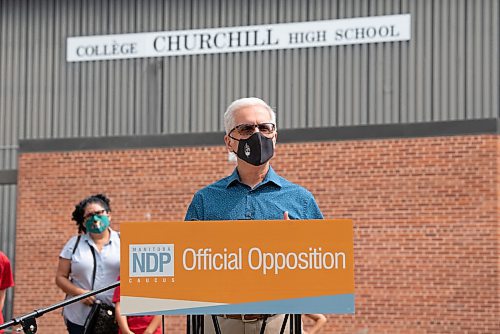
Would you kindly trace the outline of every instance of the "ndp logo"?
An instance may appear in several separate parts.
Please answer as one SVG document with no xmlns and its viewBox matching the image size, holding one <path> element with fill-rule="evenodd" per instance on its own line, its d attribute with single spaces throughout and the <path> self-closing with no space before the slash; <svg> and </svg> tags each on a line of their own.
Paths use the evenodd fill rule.
<svg viewBox="0 0 500 334">
<path fill-rule="evenodd" d="M 129 246 L 129 277 L 174 277 L 174 244 L 134 244 Z"/>
</svg>

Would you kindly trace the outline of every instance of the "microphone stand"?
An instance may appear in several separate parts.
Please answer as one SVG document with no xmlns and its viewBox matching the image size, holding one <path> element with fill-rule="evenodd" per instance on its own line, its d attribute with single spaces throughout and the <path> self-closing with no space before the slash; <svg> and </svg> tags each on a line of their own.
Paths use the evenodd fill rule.
<svg viewBox="0 0 500 334">
<path fill-rule="evenodd" d="M 86 298 L 114 288 L 120 286 L 120 280 L 111 285 L 79 295 L 58 303 L 45 308 L 40 309 L 13 319 L 3 324 L 0 324 L 0 330 L 19 324 L 22 326 L 24 333 L 29 334 L 34 334 L 37 332 L 37 328 L 36 319 L 44 314 Z"/>
</svg>

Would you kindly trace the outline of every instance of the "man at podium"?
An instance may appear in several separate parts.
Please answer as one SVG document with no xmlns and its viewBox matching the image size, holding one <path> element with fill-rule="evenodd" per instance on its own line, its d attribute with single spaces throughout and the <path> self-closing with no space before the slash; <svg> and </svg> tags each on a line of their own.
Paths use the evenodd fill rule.
<svg viewBox="0 0 500 334">
<path fill-rule="evenodd" d="M 277 174 L 270 165 L 270 161 L 273 157 L 277 138 L 276 119 L 275 113 L 267 103 L 256 97 L 239 99 L 231 103 L 224 114 L 224 124 L 226 133 L 224 139 L 227 150 L 237 156 L 237 165 L 232 174 L 196 192 L 186 214 L 185 220 L 269 220 L 292 219 L 322 219 L 323 216 L 313 196 L 308 190 L 285 179 Z M 284 315 L 262 314 L 222 314 L 217 317 L 222 333 L 259 333 L 264 321 L 266 334 L 279 333 L 284 319 Z M 216 333 L 211 317 L 205 316 L 205 333 Z"/>
</svg>

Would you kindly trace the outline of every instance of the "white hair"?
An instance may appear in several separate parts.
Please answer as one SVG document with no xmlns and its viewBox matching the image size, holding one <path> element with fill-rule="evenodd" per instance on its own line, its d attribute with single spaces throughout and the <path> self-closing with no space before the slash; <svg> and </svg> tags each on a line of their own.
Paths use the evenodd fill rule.
<svg viewBox="0 0 500 334">
<path fill-rule="evenodd" d="M 271 122 L 276 125 L 276 115 L 272 108 L 265 102 L 262 99 L 254 97 L 249 97 L 247 98 L 241 98 L 234 101 L 230 104 L 224 114 L 224 123 L 226 134 L 228 134 L 236 125 L 234 119 L 234 113 L 238 110 L 246 107 L 255 106 L 262 106 L 268 110 L 271 117 Z"/>
</svg>

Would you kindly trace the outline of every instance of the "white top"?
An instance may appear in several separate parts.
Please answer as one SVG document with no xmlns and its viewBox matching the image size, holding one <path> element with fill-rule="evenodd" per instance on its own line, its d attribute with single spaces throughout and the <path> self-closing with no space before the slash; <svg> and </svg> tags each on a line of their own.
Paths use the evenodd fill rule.
<svg viewBox="0 0 500 334">
<path fill-rule="evenodd" d="M 120 238 L 119 234 L 110 228 L 110 241 L 104 245 L 102 251 L 99 252 L 93 240 L 88 234 L 82 235 L 74 255 L 73 250 L 78 236 L 73 236 L 65 245 L 60 254 L 60 258 L 71 259 L 71 266 L 69 278 L 76 286 L 90 291 L 102 288 L 108 286 L 117 281 L 119 275 L 120 261 Z M 79 301 L 64 307 L 63 312 L 64 317 L 74 324 L 83 325 L 90 311 L 90 307 Z M 96 295 L 96 298 L 107 304 L 112 305 L 112 300 L 114 289 L 111 289 Z M 93 256 L 90 247 L 94 247 L 96 259 L 96 273 L 94 286 L 92 289 L 92 280 L 94 264 Z M 71 298 L 71 295 L 66 298 Z"/>
</svg>

